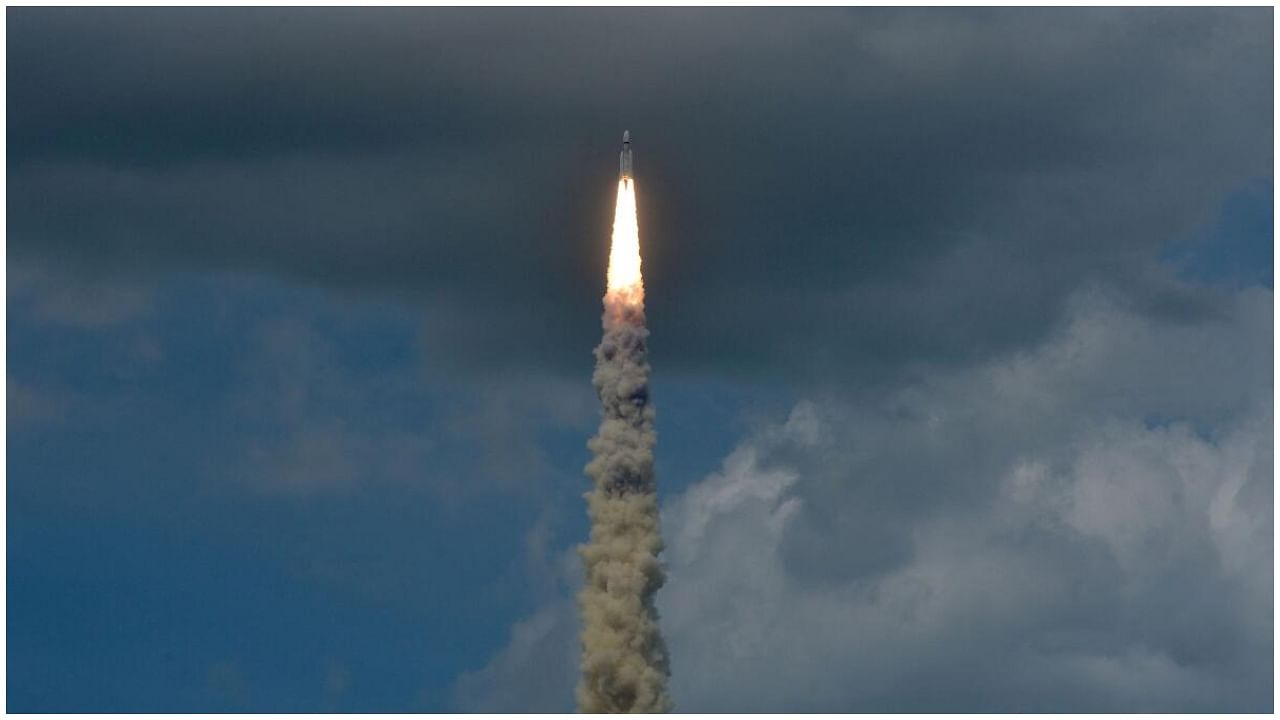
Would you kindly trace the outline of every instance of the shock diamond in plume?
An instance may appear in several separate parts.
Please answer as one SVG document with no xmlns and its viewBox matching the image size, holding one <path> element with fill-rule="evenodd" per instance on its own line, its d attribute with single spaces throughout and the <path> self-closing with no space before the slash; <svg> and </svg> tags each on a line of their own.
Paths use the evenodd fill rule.
<svg viewBox="0 0 1280 720">
<path fill-rule="evenodd" d="M 592 525 L 590 543 L 580 548 L 587 576 L 579 600 L 583 621 L 582 648 L 582 677 L 576 694 L 581 712 L 665 712 L 672 707 L 665 687 L 669 671 L 667 651 L 659 631 L 653 597 L 665 580 L 658 556 L 662 548 L 653 467 L 654 411 L 649 403 L 644 296 L 633 180 L 630 176 L 629 146 L 624 149 L 625 170 L 619 182 L 603 316 L 603 339 L 595 351 L 596 363 L 593 381 L 602 405 L 603 418 L 597 435 L 588 443 L 594 457 L 585 469 L 595 485 L 586 496 Z"/>
</svg>

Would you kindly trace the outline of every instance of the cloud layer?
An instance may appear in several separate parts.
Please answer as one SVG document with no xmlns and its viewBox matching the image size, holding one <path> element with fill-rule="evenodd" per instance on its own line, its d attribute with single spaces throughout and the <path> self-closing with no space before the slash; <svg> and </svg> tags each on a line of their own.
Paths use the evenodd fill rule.
<svg viewBox="0 0 1280 720">
<path fill-rule="evenodd" d="M 10 134 L 10 255 L 51 263 L 137 273 L 177 266 L 262 271 L 323 286 L 412 297 L 423 310 L 426 332 L 450 348 L 439 359 L 457 370 L 490 370 L 509 361 L 503 346 L 518 343 L 538 365 L 566 373 L 592 339 L 618 134 L 626 126 L 635 134 L 657 359 L 666 366 L 809 381 L 834 374 L 872 382 L 912 362 L 955 362 L 1036 340 L 1080 281 L 1099 277 L 1150 303 L 1178 306 L 1146 265 L 1162 244 L 1209 222 L 1226 192 L 1270 173 L 1270 39 L 1267 10 L 893 10 L 409 11 L 398 9 L 300 11 L 226 8 L 173 11 L 24 9 L 14 14 Z"/>
</svg>

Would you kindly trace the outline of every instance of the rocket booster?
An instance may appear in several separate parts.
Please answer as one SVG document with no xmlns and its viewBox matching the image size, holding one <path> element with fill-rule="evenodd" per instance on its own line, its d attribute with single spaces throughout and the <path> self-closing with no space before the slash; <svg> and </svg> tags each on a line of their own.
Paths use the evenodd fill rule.
<svg viewBox="0 0 1280 720">
<path fill-rule="evenodd" d="M 622 150 L 620 156 L 620 179 L 632 179 L 632 154 L 629 130 L 625 130 L 623 136 L 623 141 Z"/>
</svg>

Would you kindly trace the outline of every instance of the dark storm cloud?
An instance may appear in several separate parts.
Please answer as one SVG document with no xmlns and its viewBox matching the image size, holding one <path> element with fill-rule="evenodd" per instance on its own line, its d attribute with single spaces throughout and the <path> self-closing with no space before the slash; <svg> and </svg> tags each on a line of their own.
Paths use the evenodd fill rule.
<svg viewBox="0 0 1280 720">
<path fill-rule="evenodd" d="M 1170 290 L 1147 266 L 1160 245 L 1207 222 L 1228 191 L 1271 170 L 1271 50 L 1268 11 L 735 11 L 323 10 L 25 10 L 12 12 L 9 34 L 10 257 L 121 271 L 179 267 L 248 269 L 356 291 L 390 292 L 418 299 L 436 356 L 459 364 L 498 363 L 513 343 L 557 368 L 589 347 L 602 272 L 615 144 L 624 126 L 634 131 L 656 355 L 666 367 L 716 365 L 722 372 L 788 368 L 842 373 L 977 355 L 1042 335 L 1070 291 L 1086 278 L 1121 284 L 1142 301 L 1159 307 Z"/>
</svg>

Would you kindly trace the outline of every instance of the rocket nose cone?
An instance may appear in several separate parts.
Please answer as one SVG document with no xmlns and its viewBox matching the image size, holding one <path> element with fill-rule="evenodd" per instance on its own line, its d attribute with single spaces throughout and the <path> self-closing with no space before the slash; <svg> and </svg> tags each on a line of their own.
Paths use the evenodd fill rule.
<svg viewBox="0 0 1280 720">
<path fill-rule="evenodd" d="M 624 143 L 628 143 L 630 141 L 629 130 L 625 130 L 623 136 L 623 141 Z"/>
</svg>

